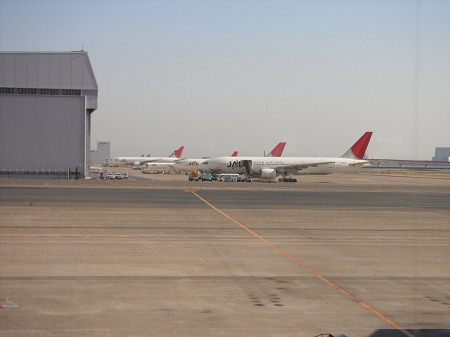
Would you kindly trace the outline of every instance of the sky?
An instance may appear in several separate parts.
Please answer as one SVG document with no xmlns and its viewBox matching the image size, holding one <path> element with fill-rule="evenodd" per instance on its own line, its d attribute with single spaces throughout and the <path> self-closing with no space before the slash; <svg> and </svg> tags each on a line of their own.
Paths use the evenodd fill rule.
<svg viewBox="0 0 450 337">
<path fill-rule="evenodd" d="M 95 149 L 98 141 L 111 141 L 111 156 L 168 155 L 181 145 L 185 146 L 183 158 L 225 156 L 238 149 L 240 155 L 259 156 L 269 152 L 279 141 L 287 141 L 284 156 L 341 156 L 366 130 L 374 132 L 367 154 L 373 158 L 412 159 L 431 160 L 436 147 L 450 147 L 450 1 L 444 0 L 225 0 L 162 0 L 158 1 L 130 0 L 0 0 L 0 51 L 87 51 L 99 86 L 98 108 L 92 115 L 91 148 Z"/>
</svg>

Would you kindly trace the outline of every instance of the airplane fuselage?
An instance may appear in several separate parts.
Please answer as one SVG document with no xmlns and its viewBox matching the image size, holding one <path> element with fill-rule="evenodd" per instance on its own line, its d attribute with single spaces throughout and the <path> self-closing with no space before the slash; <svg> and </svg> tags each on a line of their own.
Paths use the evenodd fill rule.
<svg viewBox="0 0 450 337">
<path fill-rule="evenodd" d="M 115 157 L 117 158 L 110 159 L 107 164 L 118 165 L 136 165 L 138 162 L 138 165 L 142 165 L 146 163 L 159 163 L 157 162 L 166 163 L 171 163 L 176 161 L 180 159 L 173 157 Z"/>
<path fill-rule="evenodd" d="M 206 160 L 199 168 L 204 171 L 219 173 L 228 173 L 245 174 L 245 161 L 251 162 L 252 172 L 253 175 L 258 175 L 265 170 L 275 170 L 278 175 L 285 174 L 328 174 L 342 171 L 353 170 L 369 163 L 368 161 L 345 158 L 313 157 L 223 157 Z M 307 165 L 313 164 L 312 167 Z M 305 166 L 300 168 L 297 166 Z"/>
</svg>

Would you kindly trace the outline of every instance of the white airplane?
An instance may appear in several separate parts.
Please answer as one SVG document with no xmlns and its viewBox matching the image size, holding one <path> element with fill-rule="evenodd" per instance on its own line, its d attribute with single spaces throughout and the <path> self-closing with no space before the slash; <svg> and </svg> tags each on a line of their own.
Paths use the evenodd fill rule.
<svg viewBox="0 0 450 337">
<path fill-rule="evenodd" d="M 372 134 L 372 132 L 366 132 L 343 156 L 338 158 L 328 157 L 237 157 L 222 157 L 210 159 L 203 162 L 200 166 L 200 170 L 206 172 L 236 174 L 244 174 L 248 176 L 258 176 L 273 179 L 280 175 L 284 177 L 294 174 L 300 174 L 304 170 L 310 170 L 309 173 L 316 169 L 316 174 L 326 174 L 349 170 L 353 170 L 369 164 L 369 161 L 363 159 Z"/>
<path fill-rule="evenodd" d="M 193 169 L 199 169 L 200 165 L 210 158 L 205 157 L 207 158 L 197 159 L 183 159 L 178 161 L 173 164 L 173 168 L 178 169 L 182 171 L 187 171 Z M 287 142 L 281 142 L 266 156 L 269 157 L 280 157 L 282 154 L 284 150 L 286 143 Z M 237 157 L 238 155 L 238 151 L 236 151 L 230 156 L 233 157 Z"/>
<path fill-rule="evenodd" d="M 147 163 L 154 163 L 158 162 L 163 163 L 171 163 L 179 160 L 184 149 L 184 146 L 181 146 L 178 150 L 174 150 L 169 157 L 150 157 L 152 156 L 144 157 L 145 156 L 139 157 L 116 157 L 108 161 L 108 165 L 128 165 L 141 166 Z"/>
</svg>

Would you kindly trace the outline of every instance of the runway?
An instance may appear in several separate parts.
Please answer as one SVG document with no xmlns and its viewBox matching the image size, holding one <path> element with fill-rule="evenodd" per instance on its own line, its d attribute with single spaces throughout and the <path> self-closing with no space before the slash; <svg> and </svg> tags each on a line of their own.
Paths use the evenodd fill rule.
<svg viewBox="0 0 450 337">
<path fill-rule="evenodd" d="M 327 186 L 307 185 L 223 185 L 170 182 L 143 184 L 139 181 L 105 185 L 95 182 L 78 184 L 64 183 L 1 182 L 0 191 L 0 306 L 0 336 L 316 336 L 322 333 L 344 334 L 348 336 L 449 336 L 450 308 L 450 183 L 419 178 L 407 181 L 396 178 L 381 185 L 376 178 L 363 177 L 367 182 L 360 186 L 361 176 L 354 176 L 354 182 L 343 182 L 327 176 Z"/>
</svg>

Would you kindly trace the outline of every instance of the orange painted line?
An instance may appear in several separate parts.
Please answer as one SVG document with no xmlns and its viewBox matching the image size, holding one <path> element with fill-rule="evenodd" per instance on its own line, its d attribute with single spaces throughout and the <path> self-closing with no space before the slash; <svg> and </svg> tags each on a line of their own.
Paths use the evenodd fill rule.
<svg viewBox="0 0 450 337">
<path fill-rule="evenodd" d="M 337 285 L 337 284 L 323 276 L 312 268 L 304 264 L 290 255 L 288 253 L 257 233 L 233 218 L 213 205 L 193 191 L 190 192 L 210 207 L 221 214 L 225 217 L 245 230 L 249 233 L 263 242 L 278 252 L 286 257 L 294 263 L 311 274 L 330 287 L 334 289 L 374 315 L 384 322 L 390 325 L 397 330 L 398 330 L 408 337 L 415 337 L 401 326 L 380 312 Z"/>
</svg>

